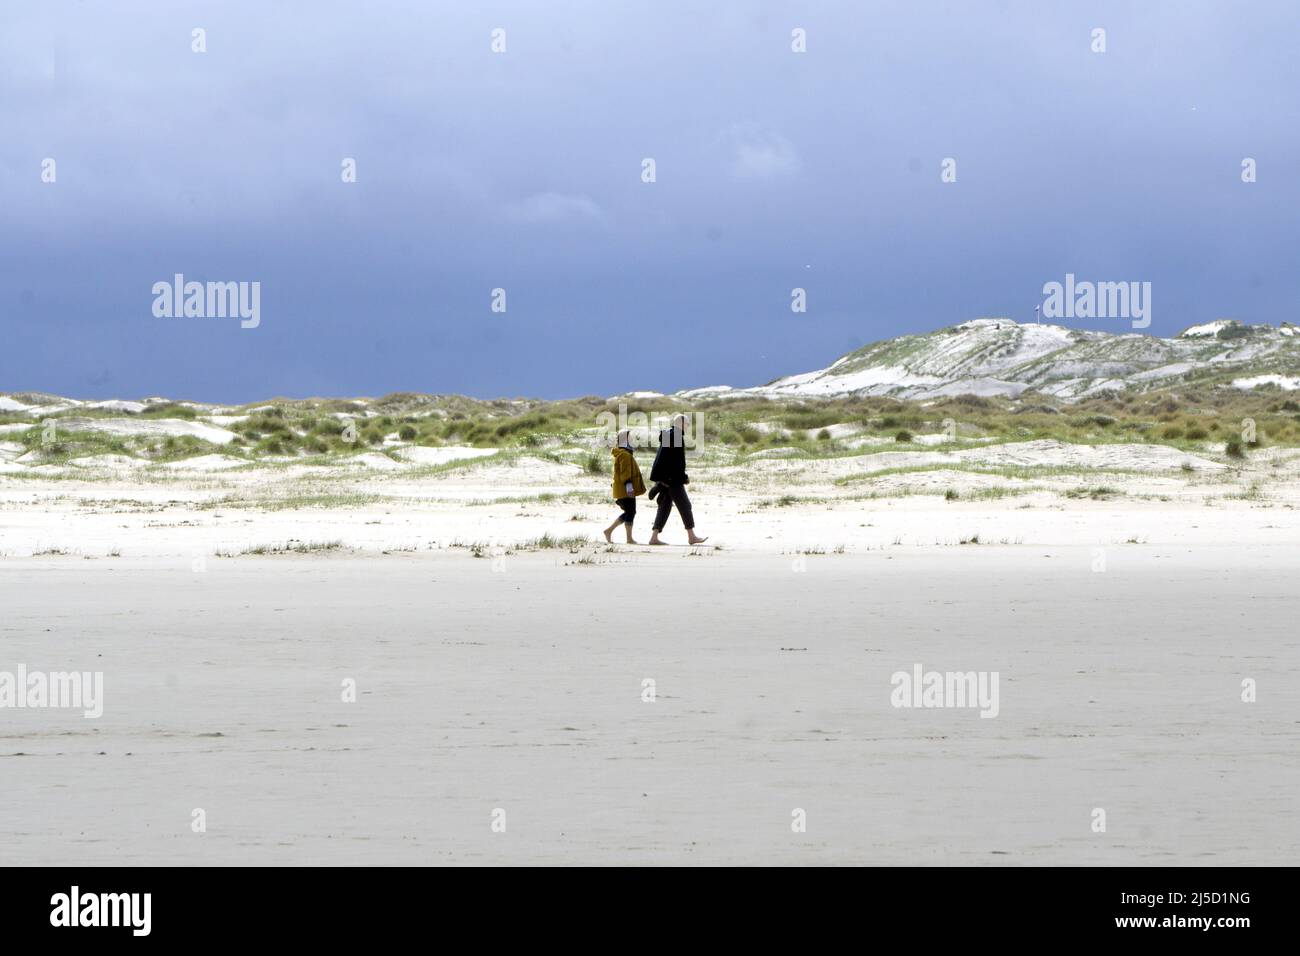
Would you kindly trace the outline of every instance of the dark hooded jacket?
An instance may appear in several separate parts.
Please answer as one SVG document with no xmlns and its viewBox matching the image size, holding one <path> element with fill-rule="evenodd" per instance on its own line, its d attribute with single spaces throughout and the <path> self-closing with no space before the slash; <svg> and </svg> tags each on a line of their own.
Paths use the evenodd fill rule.
<svg viewBox="0 0 1300 956">
<path fill-rule="evenodd" d="M 687 483 L 684 437 L 678 429 L 670 428 L 659 432 L 660 445 L 653 464 L 650 476 L 652 481 L 670 484 L 682 484 Z"/>
</svg>

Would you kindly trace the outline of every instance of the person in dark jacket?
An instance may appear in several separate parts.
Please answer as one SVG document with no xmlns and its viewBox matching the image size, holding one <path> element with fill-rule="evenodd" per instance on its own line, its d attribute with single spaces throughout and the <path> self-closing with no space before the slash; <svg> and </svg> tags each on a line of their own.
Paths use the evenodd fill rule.
<svg viewBox="0 0 1300 956">
<path fill-rule="evenodd" d="M 675 505 L 687 531 L 689 545 L 703 544 L 708 538 L 695 535 L 692 506 L 686 489 L 690 479 L 686 472 L 685 443 L 686 416 L 680 415 L 673 420 L 672 425 L 659 433 L 660 446 L 653 464 L 650 476 L 654 486 L 650 493 L 651 500 L 657 498 L 657 510 L 649 545 L 664 545 L 659 537 Z"/>
</svg>

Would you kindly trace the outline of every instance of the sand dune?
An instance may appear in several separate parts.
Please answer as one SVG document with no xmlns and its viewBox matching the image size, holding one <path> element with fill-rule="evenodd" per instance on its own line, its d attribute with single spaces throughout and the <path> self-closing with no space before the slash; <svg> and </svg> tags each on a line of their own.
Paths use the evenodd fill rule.
<svg viewBox="0 0 1300 956">
<path fill-rule="evenodd" d="M 227 444 L 235 438 L 235 433 L 226 429 L 200 422 L 183 419 L 145 419 L 139 418 L 109 419 L 72 417 L 58 420 L 58 427 L 71 431 L 88 431 L 119 435 L 140 435 L 153 437 L 190 436 L 218 444 Z"/>
</svg>

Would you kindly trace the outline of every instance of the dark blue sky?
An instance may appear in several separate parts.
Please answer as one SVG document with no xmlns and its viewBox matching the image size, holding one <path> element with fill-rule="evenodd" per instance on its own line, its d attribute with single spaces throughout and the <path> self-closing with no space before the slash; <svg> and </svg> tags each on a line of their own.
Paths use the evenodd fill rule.
<svg viewBox="0 0 1300 956">
<path fill-rule="evenodd" d="M 857 344 L 994 314 L 1029 320 L 1046 281 L 1151 281 L 1154 335 L 1223 316 L 1268 323 L 1300 320 L 1300 9 L 1294 2 L 903 2 L 687 0 L 641 4 L 606 2 L 80 2 L 0 6 L 0 391 L 45 390 L 81 397 L 171 396 L 214 401 L 415 391 L 546 397 L 757 382 L 822 366 Z M 151 286 L 179 272 L 194 280 L 262 282 L 261 327 L 245 330 L 230 319 L 155 319 Z M 808 313 L 789 311 L 792 287 L 808 289 Z M 358 183 L 340 182 L 342 158 L 357 159 Z M 1258 160 L 1258 183 L 1241 183 L 1242 158 Z M 808 53 L 790 52 L 792 28 L 806 28 Z M 489 311 L 492 288 L 507 289 L 507 313 Z M 943 158 L 957 159 L 957 183 L 940 183 Z M 658 182 L 641 183 L 642 158 L 656 159 Z M 508 52 L 492 54 L 490 32 L 504 27 Z M 40 182 L 44 158 L 57 160 L 57 183 Z M 206 29 L 207 53 L 192 53 L 192 28 Z M 1092 28 L 1106 29 L 1106 53 L 1090 51 Z M 1092 319 L 1077 324 L 1123 332 L 1124 322 Z"/>
</svg>

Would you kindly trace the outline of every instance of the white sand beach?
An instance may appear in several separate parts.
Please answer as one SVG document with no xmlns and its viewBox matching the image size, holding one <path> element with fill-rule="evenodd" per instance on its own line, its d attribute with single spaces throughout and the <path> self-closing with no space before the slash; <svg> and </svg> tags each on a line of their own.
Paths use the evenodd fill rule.
<svg viewBox="0 0 1300 956">
<path fill-rule="evenodd" d="M 822 460 L 758 459 L 745 468 L 692 467 L 696 516 L 709 548 L 606 546 L 598 532 L 613 516 L 606 477 L 538 456 L 439 456 L 442 463 L 230 465 L 210 459 L 132 469 L 110 461 L 51 466 L 13 464 L 0 481 L 0 668 L 103 671 L 103 716 L 47 708 L 0 711 L 0 789 L 7 864 L 506 863 L 1272 864 L 1295 860 L 1300 834 L 1292 803 L 1300 781 L 1298 453 L 1277 448 L 1238 465 L 1147 446 L 1038 446 L 964 450 L 989 462 L 1050 461 L 1067 470 L 1028 479 L 943 469 L 883 473 L 892 452 Z M 1000 674 L 1000 713 L 990 720 L 973 710 L 892 707 L 891 675 L 914 666 Z M 643 502 L 636 533 L 644 542 L 652 511 Z M 1256 681 L 1258 700 L 1242 701 L 1242 680 Z M 792 832 L 793 811 L 806 812 L 807 832 Z M 206 833 L 191 830 L 194 809 L 205 811 Z M 343 681 L 355 680 L 356 702 L 342 701 Z M 1106 832 L 1091 829 L 1095 809 L 1106 811 Z M 505 810 L 506 832 L 491 829 L 496 809 Z M 664 538 L 684 540 L 675 515 Z"/>
</svg>

